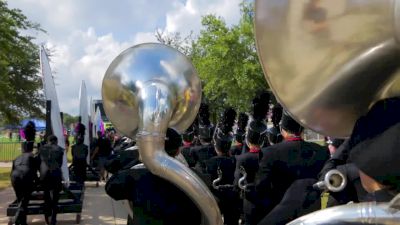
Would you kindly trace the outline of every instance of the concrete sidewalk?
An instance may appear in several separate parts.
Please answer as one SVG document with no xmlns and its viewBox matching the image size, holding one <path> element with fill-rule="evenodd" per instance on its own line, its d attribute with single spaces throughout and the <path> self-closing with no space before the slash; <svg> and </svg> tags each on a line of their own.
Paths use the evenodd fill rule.
<svg viewBox="0 0 400 225">
<path fill-rule="evenodd" d="M 81 220 L 80 224 L 87 225 L 119 225 L 126 224 L 127 210 L 123 208 L 122 204 L 111 199 L 104 191 L 104 184 L 100 184 L 100 187 L 95 187 L 95 183 L 87 182 L 86 185 L 85 195 L 83 211 L 81 215 Z M 9 218 L 5 216 L 7 207 L 15 198 L 12 188 L 8 188 L 0 192 L 0 225 L 7 225 Z M 75 224 L 75 218 L 76 214 L 60 214 L 57 216 L 58 224 L 63 225 L 71 224 Z M 43 215 L 33 215 L 28 217 L 28 224 L 37 225 L 43 225 L 45 224 Z"/>
<path fill-rule="evenodd" d="M 0 162 L 0 168 L 3 168 L 1 167 L 6 168 L 11 168 L 12 166 L 12 162 Z"/>
</svg>

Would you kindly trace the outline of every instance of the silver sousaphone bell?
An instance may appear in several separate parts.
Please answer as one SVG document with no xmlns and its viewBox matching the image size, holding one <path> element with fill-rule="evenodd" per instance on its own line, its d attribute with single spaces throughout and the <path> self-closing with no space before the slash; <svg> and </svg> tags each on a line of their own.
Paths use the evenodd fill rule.
<svg viewBox="0 0 400 225">
<path fill-rule="evenodd" d="M 350 135 L 356 120 L 368 111 L 377 100 L 400 95 L 400 1 L 396 0 L 256 0 L 255 27 L 257 50 L 267 81 L 279 101 L 299 123 L 317 132 L 334 137 L 345 137 Z M 380 204 L 366 203 L 341 206 L 319 211 L 296 220 L 289 224 L 342 224 L 346 223 L 387 224 L 398 224 L 400 220 L 400 199 L 398 195 L 392 202 Z"/>
<path fill-rule="evenodd" d="M 134 46 L 124 51 L 112 61 L 103 79 L 102 94 L 105 112 L 118 131 L 127 136 L 137 141 L 141 158 L 145 166 L 154 174 L 172 182 L 181 189 L 197 204 L 205 219 L 206 224 L 213 225 L 222 224 L 222 218 L 217 204 L 212 194 L 202 180 L 187 167 L 175 159 L 168 156 L 164 149 L 165 135 L 168 127 L 172 127 L 181 132 L 191 125 L 197 114 L 201 100 L 201 84 L 196 72 L 190 61 L 180 52 L 166 45 L 154 43 L 147 43 Z"/>
<path fill-rule="evenodd" d="M 256 0 L 255 27 L 257 48 L 259 56 L 267 81 L 280 102 L 298 122 L 319 133 L 335 137 L 345 137 L 350 135 L 356 119 L 367 112 L 369 108 L 377 101 L 384 98 L 400 95 L 400 78 L 399 74 L 400 60 L 400 48 L 399 44 L 400 36 L 400 18 L 399 1 L 385 0 Z"/>
</svg>

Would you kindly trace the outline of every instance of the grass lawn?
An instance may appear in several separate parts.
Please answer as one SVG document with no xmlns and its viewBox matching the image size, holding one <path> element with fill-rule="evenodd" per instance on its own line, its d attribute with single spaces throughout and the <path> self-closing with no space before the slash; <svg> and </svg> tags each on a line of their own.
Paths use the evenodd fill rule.
<svg viewBox="0 0 400 225">
<path fill-rule="evenodd" d="M 327 206 L 328 201 L 329 197 L 329 193 L 327 192 L 326 192 L 322 194 L 321 199 L 321 209 L 325 209 Z"/>
<path fill-rule="evenodd" d="M 8 162 L 14 160 L 17 156 L 21 154 L 21 143 L 17 142 L 0 142 L 0 161 L 3 162 Z"/>
<path fill-rule="evenodd" d="M 10 162 L 15 159 L 15 158 L 21 154 L 21 143 L 15 140 L 10 141 L 8 138 L 1 138 L 0 136 L 0 162 Z M 72 160 L 71 149 L 74 139 L 71 135 L 70 138 L 69 136 L 70 146 L 68 150 L 67 157 L 68 161 L 71 162 Z"/>
<path fill-rule="evenodd" d="M 0 168 L 0 191 L 6 188 L 11 186 L 10 175 L 11 168 Z"/>
</svg>

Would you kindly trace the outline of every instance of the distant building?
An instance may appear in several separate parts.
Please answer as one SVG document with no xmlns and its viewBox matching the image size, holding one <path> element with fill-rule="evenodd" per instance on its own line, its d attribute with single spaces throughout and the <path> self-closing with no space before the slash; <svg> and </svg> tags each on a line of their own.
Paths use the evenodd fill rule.
<svg viewBox="0 0 400 225">
<path fill-rule="evenodd" d="M 96 135 L 97 131 L 101 131 L 104 132 L 104 131 L 113 129 L 113 125 L 112 124 L 105 113 L 105 112 L 102 100 L 92 100 L 91 103 L 91 114 L 90 116 L 92 124 L 92 136 L 96 138 Z"/>
</svg>

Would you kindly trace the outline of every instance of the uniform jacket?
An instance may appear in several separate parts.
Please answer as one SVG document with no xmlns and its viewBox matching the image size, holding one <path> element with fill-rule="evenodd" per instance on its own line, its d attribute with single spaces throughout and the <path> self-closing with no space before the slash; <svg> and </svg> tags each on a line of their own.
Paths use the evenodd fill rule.
<svg viewBox="0 0 400 225">
<path fill-rule="evenodd" d="M 258 153 L 247 152 L 240 155 L 236 156 L 237 161 L 236 165 L 235 176 L 235 183 L 237 186 L 238 181 L 242 176 L 240 173 L 240 167 L 244 168 L 247 174 L 247 183 L 254 183 L 255 179 L 255 176 L 259 168 L 259 163 L 260 155 L 262 155 L 260 151 L 260 153 Z"/>
<path fill-rule="evenodd" d="M 256 179 L 256 189 L 258 197 L 261 201 L 264 209 L 269 210 L 280 202 L 286 191 L 293 182 L 298 179 L 312 178 L 316 179 L 318 174 L 329 157 L 329 152 L 327 148 L 314 143 L 306 142 L 302 140 L 295 141 L 285 141 L 275 145 L 263 149 L 263 156 L 260 162 L 260 167 Z"/>
<path fill-rule="evenodd" d="M 15 159 L 12 164 L 11 179 L 12 183 L 18 185 L 24 185 L 22 186 L 28 185 L 32 186 L 37 177 L 36 173 L 38 169 L 38 162 L 35 158 L 32 153 L 23 153 Z"/>
<path fill-rule="evenodd" d="M 200 146 L 196 146 L 191 149 L 191 155 L 193 159 L 196 163 L 195 164 L 195 169 L 200 172 L 203 173 L 205 173 L 205 161 L 216 155 L 215 149 L 214 148 L 211 144 L 207 144 L 207 145 Z"/>
<path fill-rule="evenodd" d="M 182 146 L 180 150 L 181 153 L 184 157 L 189 166 L 190 167 L 194 167 L 196 163 L 196 162 L 193 157 L 192 154 L 192 150 L 193 146 L 191 145 L 187 145 L 189 146 Z"/>
<path fill-rule="evenodd" d="M 112 176 L 107 183 L 105 188 L 108 195 L 116 200 L 128 200 L 132 203 L 134 216 L 132 224 L 152 224 L 175 225 L 186 225 L 190 224 L 197 225 L 201 224 L 201 215 L 199 210 L 187 195 L 173 184 L 161 178 L 150 173 L 149 170 L 144 167 L 139 167 L 135 166 L 134 168 L 120 171 Z"/>
<path fill-rule="evenodd" d="M 40 170 L 40 179 L 43 185 L 51 187 L 61 188 L 62 174 L 61 168 L 63 161 L 63 157 L 64 151 L 60 146 L 47 144 L 42 146 L 39 151 L 40 167 L 39 172 Z"/>
<path fill-rule="evenodd" d="M 239 144 L 232 146 L 230 150 L 232 156 L 240 155 L 242 153 L 243 149 L 243 144 Z"/>
<path fill-rule="evenodd" d="M 76 144 L 72 146 L 72 151 L 73 161 L 78 161 L 85 160 L 86 162 L 86 158 L 88 154 L 88 146 L 82 143 L 83 144 Z"/>
<path fill-rule="evenodd" d="M 215 156 L 205 161 L 206 169 L 206 173 L 210 175 L 212 181 L 218 178 L 218 169 L 220 169 L 222 173 L 222 178 L 219 184 L 233 184 L 234 180 L 234 174 L 236 166 L 236 160 L 234 157 L 224 156 Z"/>
</svg>

